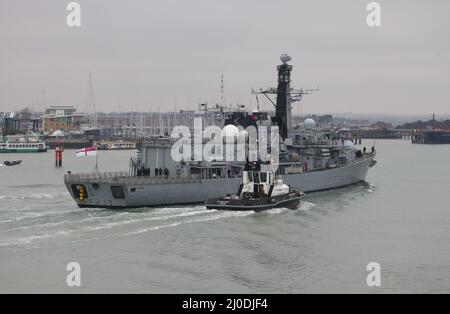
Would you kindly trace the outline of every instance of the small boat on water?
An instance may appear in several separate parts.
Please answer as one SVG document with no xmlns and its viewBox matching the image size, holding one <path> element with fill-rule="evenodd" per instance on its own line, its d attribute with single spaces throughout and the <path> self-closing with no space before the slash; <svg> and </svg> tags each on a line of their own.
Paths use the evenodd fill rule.
<svg viewBox="0 0 450 314">
<path fill-rule="evenodd" d="M 22 160 L 4 160 L 3 163 L 3 165 L 8 166 L 12 166 L 21 164 Z"/>
<path fill-rule="evenodd" d="M 301 199 L 305 194 L 283 183 L 281 176 L 277 176 L 275 172 L 271 171 L 261 171 L 261 162 L 247 163 L 243 173 L 243 180 L 239 187 L 237 194 L 216 198 L 210 198 L 205 202 L 205 206 L 209 209 L 226 210 L 243 211 L 252 210 L 257 212 L 273 208 L 278 208 L 283 207 L 293 209 L 297 209 Z"/>
<path fill-rule="evenodd" d="M 48 147 L 47 147 L 46 143 L 42 141 L 42 137 L 37 134 L 32 132 L 26 134 L 24 138 L 20 138 L 19 141 L 14 142 L 10 142 L 6 134 L 3 132 L 2 136 L 3 138 L 3 142 L 0 142 L 0 153 L 30 153 L 47 152 Z"/>
</svg>

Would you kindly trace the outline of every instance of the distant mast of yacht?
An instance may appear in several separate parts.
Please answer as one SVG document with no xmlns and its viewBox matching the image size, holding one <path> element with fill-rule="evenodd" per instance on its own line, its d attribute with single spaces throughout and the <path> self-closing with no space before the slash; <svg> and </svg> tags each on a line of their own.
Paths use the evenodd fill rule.
<svg viewBox="0 0 450 314">
<path fill-rule="evenodd" d="M 88 109 L 92 110 L 91 113 L 91 117 L 90 126 L 95 129 L 98 127 L 97 118 L 97 114 L 95 104 L 95 100 L 93 88 L 92 78 L 92 74 L 93 73 L 89 72 L 89 88 Z"/>
</svg>

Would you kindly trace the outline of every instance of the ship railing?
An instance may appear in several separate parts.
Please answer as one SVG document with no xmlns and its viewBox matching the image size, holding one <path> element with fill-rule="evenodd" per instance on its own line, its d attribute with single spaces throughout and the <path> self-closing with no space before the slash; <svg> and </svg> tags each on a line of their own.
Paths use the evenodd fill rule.
<svg viewBox="0 0 450 314">
<path fill-rule="evenodd" d="M 124 178 L 120 181 L 125 183 L 129 185 L 136 185 L 153 184 L 157 184 L 188 183 L 197 183 L 201 182 L 201 180 L 200 176 L 180 177 L 159 177 L 137 176 L 133 176 L 135 177 L 130 177 Z"/>
<path fill-rule="evenodd" d="M 200 182 L 201 180 L 200 175 L 191 175 L 187 177 L 168 177 L 160 176 L 162 177 L 140 176 L 131 176 L 128 172 L 124 171 L 118 172 L 109 172 L 87 173 L 69 174 L 65 174 L 64 179 L 65 182 L 94 181 L 115 181 L 133 185 L 146 184 L 160 184 L 181 183 L 185 183 Z"/>
<path fill-rule="evenodd" d="M 302 169 L 301 173 L 319 172 L 320 171 L 329 170 L 344 167 L 354 163 L 363 161 L 364 160 L 372 157 L 376 155 L 376 150 L 373 152 L 367 152 L 360 157 L 361 158 L 356 158 L 345 164 L 335 163 L 330 164 L 328 167 L 326 166 L 317 167 L 305 169 L 303 163 L 301 162 L 283 162 L 278 164 L 279 168 L 277 170 L 277 174 L 285 173 L 284 172 L 287 168 L 291 167 L 298 168 Z M 341 156 L 339 157 L 345 157 L 345 155 Z"/>
<path fill-rule="evenodd" d="M 120 178 L 129 177 L 129 176 L 128 172 L 124 171 L 117 171 L 115 172 L 102 172 L 82 173 L 78 173 L 74 174 L 70 173 L 65 174 L 64 177 L 65 181 L 89 180 L 94 179 L 113 179 Z"/>
</svg>

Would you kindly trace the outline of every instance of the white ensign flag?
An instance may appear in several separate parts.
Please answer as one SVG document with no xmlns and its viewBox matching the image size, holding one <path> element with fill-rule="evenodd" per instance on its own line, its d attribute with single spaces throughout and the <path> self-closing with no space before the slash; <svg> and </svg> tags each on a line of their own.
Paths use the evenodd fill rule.
<svg viewBox="0 0 450 314">
<path fill-rule="evenodd" d="M 77 157 L 81 157 L 96 156 L 97 154 L 97 148 L 96 146 L 92 146 L 92 147 L 83 148 L 83 149 L 76 151 L 76 155 Z"/>
</svg>

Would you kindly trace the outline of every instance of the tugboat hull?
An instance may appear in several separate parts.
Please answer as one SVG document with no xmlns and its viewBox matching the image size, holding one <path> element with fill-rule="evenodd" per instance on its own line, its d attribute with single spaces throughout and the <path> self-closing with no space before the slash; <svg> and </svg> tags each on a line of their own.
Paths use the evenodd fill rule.
<svg viewBox="0 0 450 314">
<path fill-rule="evenodd" d="M 302 198 L 304 194 L 296 191 L 288 194 L 280 195 L 273 197 L 269 198 L 249 199 L 234 199 L 230 197 L 225 197 L 208 199 L 205 203 L 207 209 L 225 210 L 238 211 L 253 211 L 258 212 L 274 208 L 282 208 L 297 209 L 299 205 L 301 196 Z"/>
</svg>

